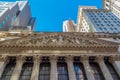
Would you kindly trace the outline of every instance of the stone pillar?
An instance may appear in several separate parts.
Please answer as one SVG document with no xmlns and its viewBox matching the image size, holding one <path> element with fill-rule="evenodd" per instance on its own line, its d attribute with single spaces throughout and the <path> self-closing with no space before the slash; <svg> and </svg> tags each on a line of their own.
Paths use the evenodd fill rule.
<svg viewBox="0 0 120 80">
<path fill-rule="evenodd" d="M 67 56 L 69 57 L 66 57 L 67 66 L 68 68 L 69 80 L 76 80 L 76 77 L 74 68 L 73 61 L 73 57 L 71 56 Z"/>
<path fill-rule="evenodd" d="M 39 69 L 41 61 L 41 57 L 39 56 L 35 56 L 33 57 L 34 63 L 32 71 L 31 80 L 38 80 L 39 76 Z"/>
<path fill-rule="evenodd" d="M 104 57 L 102 56 L 98 56 L 96 60 L 98 64 L 99 65 L 105 79 L 106 80 L 114 80 L 111 74 L 106 66 L 104 62 Z"/>
<path fill-rule="evenodd" d="M 21 73 L 22 67 L 25 61 L 25 57 L 23 56 L 19 56 L 17 57 L 16 58 L 16 65 L 14 69 L 13 73 L 10 80 L 19 80 L 20 75 Z"/>
<path fill-rule="evenodd" d="M 120 78 L 120 56 L 113 56 L 109 58 L 111 59 L 108 61 L 112 64 Z"/>
<path fill-rule="evenodd" d="M 88 62 L 89 58 L 90 57 L 84 56 L 81 57 L 81 62 L 82 62 L 85 70 L 86 76 L 88 80 L 95 80 L 93 73 L 89 64 L 89 60 Z"/>
<path fill-rule="evenodd" d="M 8 56 L 0 56 L 0 78 L 1 78 L 5 68 L 8 62 L 7 57 Z"/>
<path fill-rule="evenodd" d="M 57 57 L 56 56 L 52 56 L 50 57 L 51 69 L 50 76 L 50 80 L 58 80 L 58 76 L 57 67 Z"/>
</svg>

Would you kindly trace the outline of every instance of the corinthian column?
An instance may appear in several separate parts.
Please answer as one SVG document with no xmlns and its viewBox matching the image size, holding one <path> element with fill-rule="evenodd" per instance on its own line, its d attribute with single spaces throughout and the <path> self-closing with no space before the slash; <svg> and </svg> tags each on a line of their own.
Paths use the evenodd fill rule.
<svg viewBox="0 0 120 80">
<path fill-rule="evenodd" d="M 50 76 L 50 80 L 58 80 L 57 65 L 57 57 L 56 56 L 52 56 L 50 57 L 51 69 Z"/>
<path fill-rule="evenodd" d="M 104 57 L 102 56 L 98 56 L 96 62 L 97 60 L 98 65 L 99 65 L 105 79 L 106 80 L 114 80 L 112 77 L 111 73 L 109 71 L 104 62 Z"/>
<path fill-rule="evenodd" d="M 5 68 L 8 62 L 7 57 L 8 56 L 0 56 L 0 78 L 1 78 Z"/>
<path fill-rule="evenodd" d="M 39 76 L 39 68 L 41 61 L 41 57 L 39 56 L 35 56 L 33 57 L 34 63 L 32 71 L 31 80 L 38 80 Z"/>
<path fill-rule="evenodd" d="M 85 56 L 82 56 L 81 58 L 81 62 L 82 62 L 85 70 L 86 76 L 88 80 L 95 80 L 93 73 L 89 64 L 89 60 L 88 62 L 89 57 Z"/>
<path fill-rule="evenodd" d="M 67 66 L 68 68 L 69 80 L 76 80 L 76 77 L 74 68 L 73 61 L 73 57 L 71 56 L 67 56 L 69 57 L 66 57 Z"/>
<path fill-rule="evenodd" d="M 120 78 L 120 56 L 114 56 L 110 57 L 109 63 L 110 62 L 112 64 L 119 76 Z"/>
<path fill-rule="evenodd" d="M 23 56 L 20 56 L 16 57 L 16 65 L 14 69 L 13 73 L 11 77 L 11 80 L 19 80 L 20 75 L 22 68 L 23 64 L 25 61 L 25 57 Z"/>
</svg>

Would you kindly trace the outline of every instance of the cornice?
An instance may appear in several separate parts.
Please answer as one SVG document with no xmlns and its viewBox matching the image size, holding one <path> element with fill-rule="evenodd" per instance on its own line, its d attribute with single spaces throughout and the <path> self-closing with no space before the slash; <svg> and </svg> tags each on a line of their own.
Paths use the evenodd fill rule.
<svg viewBox="0 0 120 80">
<path fill-rule="evenodd" d="M 26 35 L 20 34 L 22 35 L 23 35 L 23 36 L 17 39 L 8 40 L 1 42 L 0 46 L 0 50 L 31 50 L 29 49 L 36 50 L 84 50 L 84 49 L 88 50 L 92 49 L 93 50 L 107 50 L 107 49 L 112 50 L 114 50 L 112 49 L 117 50 L 117 49 L 119 46 L 119 44 L 112 42 L 102 40 L 98 39 L 95 37 L 94 36 L 100 37 L 100 33 L 99 36 L 97 32 L 97 34 L 93 33 L 65 33 L 33 33 L 31 34 L 27 34 L 29 35 L 25 34 Z M 106 37 L 108 36 L 107 34 Z"/>
</svg>

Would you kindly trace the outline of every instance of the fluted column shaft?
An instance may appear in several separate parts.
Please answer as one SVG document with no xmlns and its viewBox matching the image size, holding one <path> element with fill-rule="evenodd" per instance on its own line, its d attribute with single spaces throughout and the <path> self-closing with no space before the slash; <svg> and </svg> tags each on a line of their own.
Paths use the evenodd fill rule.
<svg viewBox="0 0 120 80">
<path fill-rule="evenodd" d="M 110 63 L 112 64 L 119 76 L 120 78 L 120 57 L 119 56 L 115 56 L 110 58 Z"/>
<path fill-rule="evenodd" d="M 21 72 L 23 64 L 25 60 L 26 59 L 22 56 L 18 56 L 20 57 L 17 57 L 16 65 L 13 72 L 12 77 L 11 75 L 11 80 L 19 80 L 19 79 Z"/>
<path fill-rule="evenodd" d="M 1 78 L 5 68 L 8 62 L 8 61 L 6 57 L 7 56 L 0 56 L 0 78 Z"/>
<path fill-rule="evenodd" d="M 81 59 L 81 61 L 83 64 L 85 70 L 86 76 L 88 80 L 95 80 L 93 73 L 89 64 L 89 60 L 88 62 L 89 57 L 85 56 L 84 55 Z"/>
<path fill-rule="evenodd" d="M 106 80 L 114 80 L 111 74 L 106 66 L 104 62 L 104 57 L 102 56 L 98 56 L 97 58 L 97 62 L 100 67 L 101 70 L 105 79 Z"/>
<path fill-rule="evenodd" d="M 50 75 L 50 80 L 58 80 L 58 76 L 57 67 L 57 57 L 55 56 L 51 56 L 53 57 L 50 57 L 51 68 Z"/>
<path fill-rule="evenodd" d="M 34 58 L 33 61 L 34 59 L 34 63 L 32 71 L 31 80 L 38 80 L 39 76 L 39 68 L 41 61 L 41 57 L 37 56 L 32 57 Z"/>
<path fill-rule="evenodd" d="M 76 77 L 74 68 L 73 61 L 73 57 L 69 56 L 67 57 L 66 58 L 67 66 L 68 68 L 69 80 L 76 80 Z"/>
</svg>

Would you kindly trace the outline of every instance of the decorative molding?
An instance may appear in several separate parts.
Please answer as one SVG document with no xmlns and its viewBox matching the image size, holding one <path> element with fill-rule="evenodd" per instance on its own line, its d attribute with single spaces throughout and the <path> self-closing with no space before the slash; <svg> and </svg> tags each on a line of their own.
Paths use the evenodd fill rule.
<svg viewBox="0 0 120 80">
<path fill-rule="evenodd" d="M 25 37 L 13 40 L 8 40 L 0 44 L 0 48 L 2 51 L 2 49 L 6 50 L 4 49 L 10 50 L 8 49 L 12 50 L 16 50 L 20 49 L 18 50 L 31 49 L 44 49 L 49 50 L 53 49 L 57 50 L 64 49 L 79 49 L 77 50 L 82 49 L 92 49 L 96 48 L 96 50 L 102 48 L 102 50 L 105 49 L 105 50 L 110 49 L 117 49 L 119 44 L 115 43 L 102 40 L 100 40 L 96 38 L 91 38 L 91 37 L 86 35 L 86 37 L 84 34 L 84 36 L 73 33 L 72 35 L 72 33 L 68 34 L 64 33 L 65 34 L 55 33 L 45 33 L 38 35 L 36 32 L 36 35 Z"/>
</svg>

